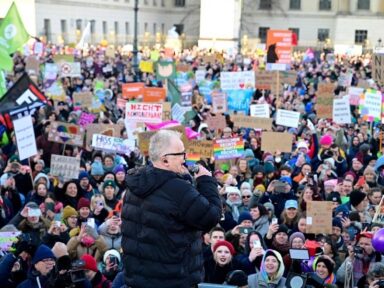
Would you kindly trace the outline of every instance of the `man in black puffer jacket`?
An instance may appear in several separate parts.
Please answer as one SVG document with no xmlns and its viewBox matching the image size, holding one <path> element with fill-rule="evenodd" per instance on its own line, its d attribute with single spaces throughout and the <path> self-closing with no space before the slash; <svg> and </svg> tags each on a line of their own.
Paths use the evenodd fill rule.
<svg viewBox="0 0 384 288">
<path fill-rule="evenodd" d="M 128 287 L 137 288 L 177 288 L 192 287 L 202 280 L 203 263 L 202 248 L 202 231 L 208 231 L 219 222 L 221 215 L 221 203 L 217 188 L 217 182 L 203 166 L 199 165 L 199 170 L 194 176 L 196 180 L 196 188 L 181 176 L 188 172 L 183 165 L 185 158 L 185 149 L 178 132 L 167 130 L 161 130 L 150 138 L 149 155 L 153 164 L 134 171 L 129 171 L 127 177 L 127 184 L 128 190 L 125 196 L 122 214 L 122 244 L 124 257 L 125 281 Z"/>
</svg>

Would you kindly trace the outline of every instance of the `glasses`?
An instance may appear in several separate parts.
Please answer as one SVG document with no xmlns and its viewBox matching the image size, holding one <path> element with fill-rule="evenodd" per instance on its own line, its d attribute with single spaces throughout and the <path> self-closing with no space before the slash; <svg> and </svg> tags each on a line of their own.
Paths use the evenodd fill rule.
<svg viewBox="0 0 384 288">
<path fill-rule="evenodd" d="M 244 199 L 245 198 L 251 198 L 251 195 L 246 195 L 241 197 Z"/>
<path fill-rule="evenodd" d="M 164 157 L 169 156 L 183 156 L 184 160 L 186 157 L 186 153 L 184 150 L 183 152 L 175 153 L 168 153 L 163 155 Z"/>
</svg>

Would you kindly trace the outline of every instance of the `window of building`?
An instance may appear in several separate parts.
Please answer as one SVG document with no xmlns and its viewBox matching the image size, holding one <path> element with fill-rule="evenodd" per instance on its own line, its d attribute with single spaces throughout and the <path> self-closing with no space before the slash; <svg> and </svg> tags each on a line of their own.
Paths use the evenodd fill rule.
<svg viewBox="0 0 384 288">
<path fill-rule="evenodd" d="M 153 6 L 157 6 L 157 0 L 153 0 Z"/>
<path fill-rule="evenodd" d="M 267 27 L 259 27 L 259 34 L 260 42 L 262 43 L 266 43 L 267 35 L 267 31 L 271 28 Z"/>
<path fill-rule="evenodd" d="M 148 24 L 146 21 L 144 24 L 144 33 L 148 32 Z"/>
<path fill-rule="evenodd" d="M 156 35 L 157 31 L 157 24 L 155 23 L 153 23 L 153 35 Z"/>
<path fill-rule="evenodd" d="M 174 4 L 176 8 L 177 7 L 185 7 L 185 0 L 175 0 Z"/>
<path fill-rule="evenodd" d="M 290 4 L 289 8 L 292 10 L 300 10 L 301 8 L 301 0 L 290 0 Z"/>
<path fill-rule="evenodd" d="M 161 0 L 161 6 L 164 7 L 165 7 L 165 0 Z"/>
<path fill-rule="evenodd" d="M 355 44 L 361 44 L 365 43 L 365 42 L 367 39 L 368 31 L 366 30 L 355 30 Z"/>
<path fill-rule="evenodd" d="M 91 20 L 90 23 L 91 23 L 90 28 L 90 30 L 91 34 L 95 34 L 96 20 Z"/>
<path fill-rule="evenodd" d="M 358 0 L 357 7 L 358 10 L 370 10 L 370 0 Z"/>
<path fill-rule="evenodd" d="M 119 23 L 120 22 L 116 21 L 114 23 L 114 31 L 117 36 L 119 33 Z"/>
<path fill-rule="evenodd" d="M 76 22 L 76 30 L 80 30 L 81 32 L 82 28 L 82 20 L 81 19 L 77 19 Z"/>
<path fill-rule="evenodd" d="M 318 41 L 326 41 L 324 40 L 329 39 L 330 31 L 329 29 L 325 29 L 322 28 L 318 29 L 318 37 L 317 35 Z"/>
<path fill-rule="evenodd" d="M 165 32 L 165 25 L 163 22 L 161 25 L 161 33 L 164 34 Z"/>
<path fill-rule="evenodd" d="M 67 20 L 62 19 L 60 22 L 61 32 L 62 37 L 65 43 L 66 41 L 67 43 Z"/>
<path fill-rule="evenodd" d="M 264 10 L 268 10 L 272 9 L 272 0 L 260 0 L 259 10 L 260 9 Z"/>
<path fill-rule="evenodd" d="M 49 43 L 51 40 L 51 23 L 50 19 L 44 19 L 44 35 L 46 38 Z"/>
<path fill-rule="evenodd" d="M 102 23 L 103 37 L 106 38 L 108 32 L 108 28 L 107 21 L 103 21 Z"/>
<path fill-rule="evenodd" d="M 299 39 L 299 35 L 300 29 L 298 28 L 289 28 L 289 30 L 296 34 L 297 38 L 297 42 Z"/>
<path fill-rule="evenodd" d="M 130 23 L 129 22 L 125 22 L 125 34 L 128 35 L 130 34 Z"/>
<path fill-rule="evenodd" d="M 326 11 L 331 10 L 332 6 L 332 4 L 331 0 L 320 0 L 319 3 L 319 10 L 324 11 Z"/>
</svg>

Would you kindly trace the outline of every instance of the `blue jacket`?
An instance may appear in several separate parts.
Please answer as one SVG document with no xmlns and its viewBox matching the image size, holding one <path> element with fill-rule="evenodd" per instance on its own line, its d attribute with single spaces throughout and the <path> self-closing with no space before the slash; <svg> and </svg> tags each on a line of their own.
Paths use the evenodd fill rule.
<svg viewBox="0 0 384 288">
<path fill-rule="evenodd" d="M 9 280 L 14 263 L 18 260 L 17 259 L 12 253 L 6 255 L 1 259 L 0 266 L 0 283 L 2 283 L 2 285 L 0 286 L 7 287 L 12 287 L 12 283 Z"/>
<path fill-rule="evenodd" d="M 39 271 L 38 273 L 33 267 L 29 272 L 28 274 L 28 278 L 18 285 L 17 288 L 43 288 L 47 287 L 49 277 L 40 275 Z M 41 286 L 39 287 L 37 280 L 38 277 Z"/>
<path fill-rule="evenodd" d="M 343 214 L 348 215 L 349 215 L 349 214 L 352 210 L 351 203 L 349 202 L 347 202 L 339 206 L 335 209 L 335 215 L 336 215 L 342 212 Z"/>
</svg>

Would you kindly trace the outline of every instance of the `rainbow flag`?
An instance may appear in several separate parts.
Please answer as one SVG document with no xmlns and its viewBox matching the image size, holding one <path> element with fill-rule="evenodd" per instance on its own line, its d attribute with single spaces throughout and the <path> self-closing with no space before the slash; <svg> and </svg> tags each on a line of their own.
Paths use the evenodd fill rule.
<svg viewBox="0 0 384 288">
<path fill-rule="evenodd" d="M 217 160 L 231 159 L 244 157 L 243 156 L 244 152 L 244 143 L 242 138 L 236 137 L 235 138 L 219 139 L 214 140 L 214 145 L 213 143 L 214 151 L 214 158 Z"/>
<path fill-rule="evenodd" d="M 185 161 L 186 165 L 190 166 L 196 164 L 196 162 L 200 160 L 201 158 L 199 154 L 193 153 L 188 153 L 187 152 Z"/>
</svg>

